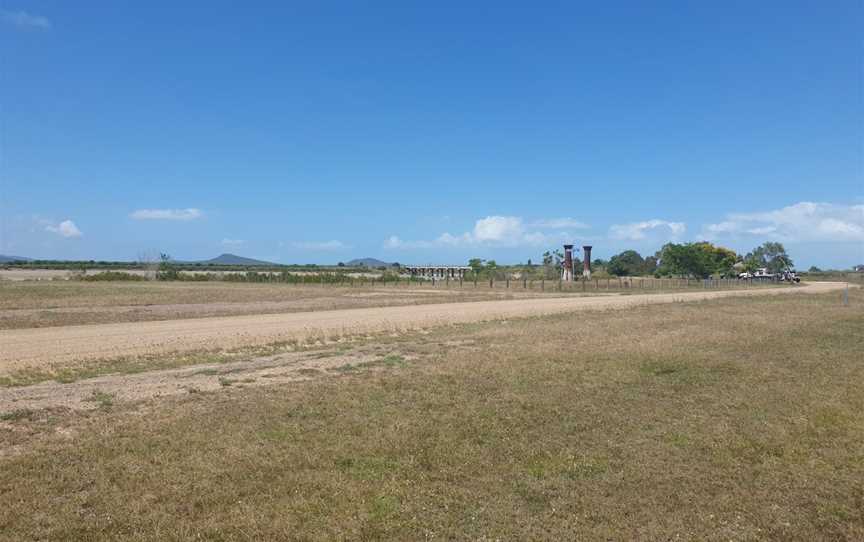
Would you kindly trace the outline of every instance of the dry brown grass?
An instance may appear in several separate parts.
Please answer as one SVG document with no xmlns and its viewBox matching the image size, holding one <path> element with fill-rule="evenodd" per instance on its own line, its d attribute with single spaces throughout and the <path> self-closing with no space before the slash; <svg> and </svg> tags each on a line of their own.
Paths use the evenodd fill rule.
<svg viewBox="0 0 864 542">
<path fill-rule="evenodd" d="M 61 281 L 51 282 L 0 282 L 0 329 L 13 329 L 84 324 L 148 321 L 186 318 L 309 311 L 481 300 L 540 296 L 543 292 L 528 292 L 512 290 L 465 287 L 461 289 L 441 286 L 361 286 L 350 287 L 311 285 L 210 282 L 108 282 L 94 283 Z"/>
<path fill-rule="evenodd" d="M 549 281 L 542 292 L 538 281 L 526 290 L 521 282 L 513 281 L 508 289 L 503 281 L 491 289 L 482 281 L 476 286 L 468 281 L 460 288 L 457 282 L 430 284 L 406 284 L 382 286 L 359 285 L 353 286 L 208 282 L 93 282 L 63 281 L 0 281 L 0 329 L 15 329 L 72 325 L 146 321 L 256 314 L 264 314 L 374 307 L 551 296 L 610 295 L 680 291 L 664 281 L 661 288 L 649 289 L 632 288 L 617 289 L 618 281 L 601 281 L 583 292 L 578 282 L 559 292 L 557 281 Z M 699 290 L 695 281 L 688 290 Z"/>
<path fill-rule="evenodd" d="M 398 539 L 738 539 L 859 540 L 864 538 L 864 382 L 864 293 L 852 291 L 850 307 L 841 307 L 838 294 L 725 300 L 442 328 L 428 333 L 376 340 L 401 357 L 399 363 L 337 372 L 339 376 L 286 385 L 245 387 L 235 382 L 214 393 L 190 393 L 186 398 L 126 404 L 94 398 L 102 407 L 88 413 L 28 411 L 8 413 L 0 428 L 5 455 L 0 460 L 0 536 L 12 540 L 39 539 Z"/>
<path fill-rule="evenodd" d="M 52 308 L 169 305 L 228 303 L 280 302 L 345 294 L 367 292 L 368 288 L 344 288 L 331 286 L 282 284 L 213 282 L 161 282 L 157 281 L 131 282 L 28 281 L 14 282 L 0 282 L 0 309 L 47 309 Z"/>
</svg>

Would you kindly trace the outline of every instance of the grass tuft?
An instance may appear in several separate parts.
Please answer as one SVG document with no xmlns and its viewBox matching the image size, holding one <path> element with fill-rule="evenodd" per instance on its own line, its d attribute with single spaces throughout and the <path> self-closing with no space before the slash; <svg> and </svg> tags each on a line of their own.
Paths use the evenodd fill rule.
<svg viewBox="0 0 864 542">
<path fill-rule="evenodd" d="M 84 400 L 96 403 L 98 407 L 103 408 L 110 408 L 114 403 L 114 394 L 103 392 L 99 390 L 94 390 L 90 396 Z"/>
</svg>

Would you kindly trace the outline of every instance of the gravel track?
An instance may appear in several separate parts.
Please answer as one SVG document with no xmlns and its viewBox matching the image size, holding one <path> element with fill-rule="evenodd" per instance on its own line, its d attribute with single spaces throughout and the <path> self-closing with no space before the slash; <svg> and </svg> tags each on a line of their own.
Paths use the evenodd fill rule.
<svg viewBox="0 0 864 542">
<path fill-rule="evenodd" d="M 336 310 L 282 314 L 272 314 L 87 325 L 24 329 L 0 330 L 0 373 L 53 364 L 147 354 L 257 345 L 283 340 L 302 340 L 324 336 L 403 330 L 447 324 L 590 310 L 615 309 L 649 304 L 694 301 L 734 296 L 781 295 L 828 292 L 844 288 L 845 284 L 836 281 L 775 288 L 590 297 L 539 298 Z"/>
</svg>

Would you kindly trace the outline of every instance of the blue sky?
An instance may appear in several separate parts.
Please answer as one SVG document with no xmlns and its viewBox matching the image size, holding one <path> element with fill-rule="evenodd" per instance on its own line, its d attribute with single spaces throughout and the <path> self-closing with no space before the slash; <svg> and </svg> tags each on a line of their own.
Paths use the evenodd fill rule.
<svg viewBox="0 0 864 542">
<path fill-rule="evenodd" d="M 594 244 L 596 256 L 605 257 L 630 247 L 651 254 L 665 242 L 708 239 L 743 252 L 766 240 L 782 240 L 799 266 L 846 266 L 864 262 L 864 87 L 862 80 L 864 5 L 859 1 L 805 2 L 306 2 L 92 2 L 8 1 L 0 14 L 0 253 L 33 257 L 133 259 L 143 251 L 161 250 L 183 259 L 209 258 L 224 251 L 287 263 L 332 263 L 366 255 L 406 263 L 459 263 L 476 256 L 506 262 L 526 261 L 566 240 Z"/>
</svg>

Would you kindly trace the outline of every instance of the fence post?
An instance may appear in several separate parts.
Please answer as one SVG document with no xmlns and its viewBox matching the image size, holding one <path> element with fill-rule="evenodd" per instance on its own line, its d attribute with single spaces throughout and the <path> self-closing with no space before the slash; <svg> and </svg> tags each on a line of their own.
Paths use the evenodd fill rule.
<svg viewBox="0 0 864 542">
<path fill-rule="evenodd" d="M 541 291 L 545 291 L 545 278 L 543 279 L 541 279 Z"/>
<path fill-rule="evenodd" d="M 509 289 L 509 286 L 510 282 L 509 275 L 506 279 L 506 289 Z"/>
</svg>

